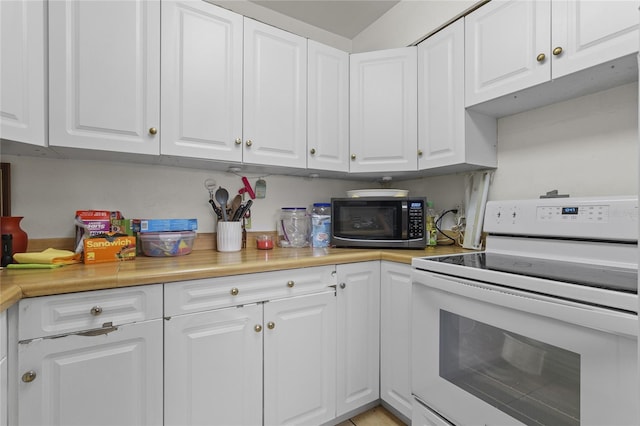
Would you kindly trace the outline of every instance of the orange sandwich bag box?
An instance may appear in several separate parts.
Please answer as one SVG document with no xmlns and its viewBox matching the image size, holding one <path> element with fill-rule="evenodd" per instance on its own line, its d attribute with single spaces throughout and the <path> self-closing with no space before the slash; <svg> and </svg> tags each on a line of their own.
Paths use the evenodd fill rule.
<svg viewBox="0 0 640 426">
<path fill-rule="evenodd" d="M 136 237 L 122 234 L 109 233 L 98 236 L 84 239 L 84 264 L 90 264 L 129 260 L 135 259 L 136 255 Z"/>
</svg>

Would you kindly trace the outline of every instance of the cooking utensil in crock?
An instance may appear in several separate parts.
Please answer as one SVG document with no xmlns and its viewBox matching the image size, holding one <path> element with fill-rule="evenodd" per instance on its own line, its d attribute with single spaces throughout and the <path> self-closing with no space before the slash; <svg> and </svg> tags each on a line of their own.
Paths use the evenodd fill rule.
<svg viewBox="0 0 640 426">
<path fill-rule="evenodd" d="M 227 215 L 227 204 L 229 195 L 227 190 L 221 187 L 219 187 L 216 191 L 215 196 L 216 200 L 220 205 L 220 207 L 222 211 L 223 216 L 223 220 L 226 221 L 228 220 Z"/>
</svg>

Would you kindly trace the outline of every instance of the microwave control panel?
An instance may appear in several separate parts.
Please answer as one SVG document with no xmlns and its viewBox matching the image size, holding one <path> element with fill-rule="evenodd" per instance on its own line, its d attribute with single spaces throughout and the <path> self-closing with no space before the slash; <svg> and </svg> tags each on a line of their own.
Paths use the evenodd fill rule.
<svg viewBox="0 0 640 426">
<path fill-rule="evenodd" d="M 420 201 L 410 201 L 409 210 L 409 239 L 418 239 L 423 238 L 425 228 L 424 217 L 424 204 Z"/>
</svg>

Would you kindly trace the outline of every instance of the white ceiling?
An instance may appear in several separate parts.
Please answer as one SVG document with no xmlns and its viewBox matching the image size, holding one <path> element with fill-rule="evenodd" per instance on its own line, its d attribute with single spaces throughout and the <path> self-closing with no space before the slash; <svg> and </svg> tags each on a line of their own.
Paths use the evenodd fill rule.
<svg viewBox="0 0 640 426">
<path fill-rule="evenodd" d="M 352 39 L 399 2 L 399 0 L 248 0 L 251 2 L 335 34 L 339 35 L 348 39 Z"/>
</svg>

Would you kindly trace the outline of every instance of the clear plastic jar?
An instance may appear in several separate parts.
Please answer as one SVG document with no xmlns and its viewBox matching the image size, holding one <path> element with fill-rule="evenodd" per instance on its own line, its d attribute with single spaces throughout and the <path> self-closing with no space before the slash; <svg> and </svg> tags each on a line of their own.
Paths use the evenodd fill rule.
<svg viewBox="0 0 640 426">
<path fill-rule="evenodd" d="M 329 247 L 330 243 L 331 229 L 331 203 L 314 203 L 312 210 L 311 221 L 311 245 L 315 248 Z"/>
<path fill-rule="evenodd" d="M 278 226 L 278 243 L 280 247 L 305 247 L 309 246 L 310 227 L 310 218 L 307 214 L 306 208 L 302 207 L 286 207 L 281 209 L 280 216 L 280 220 Z"/>
</svg>

